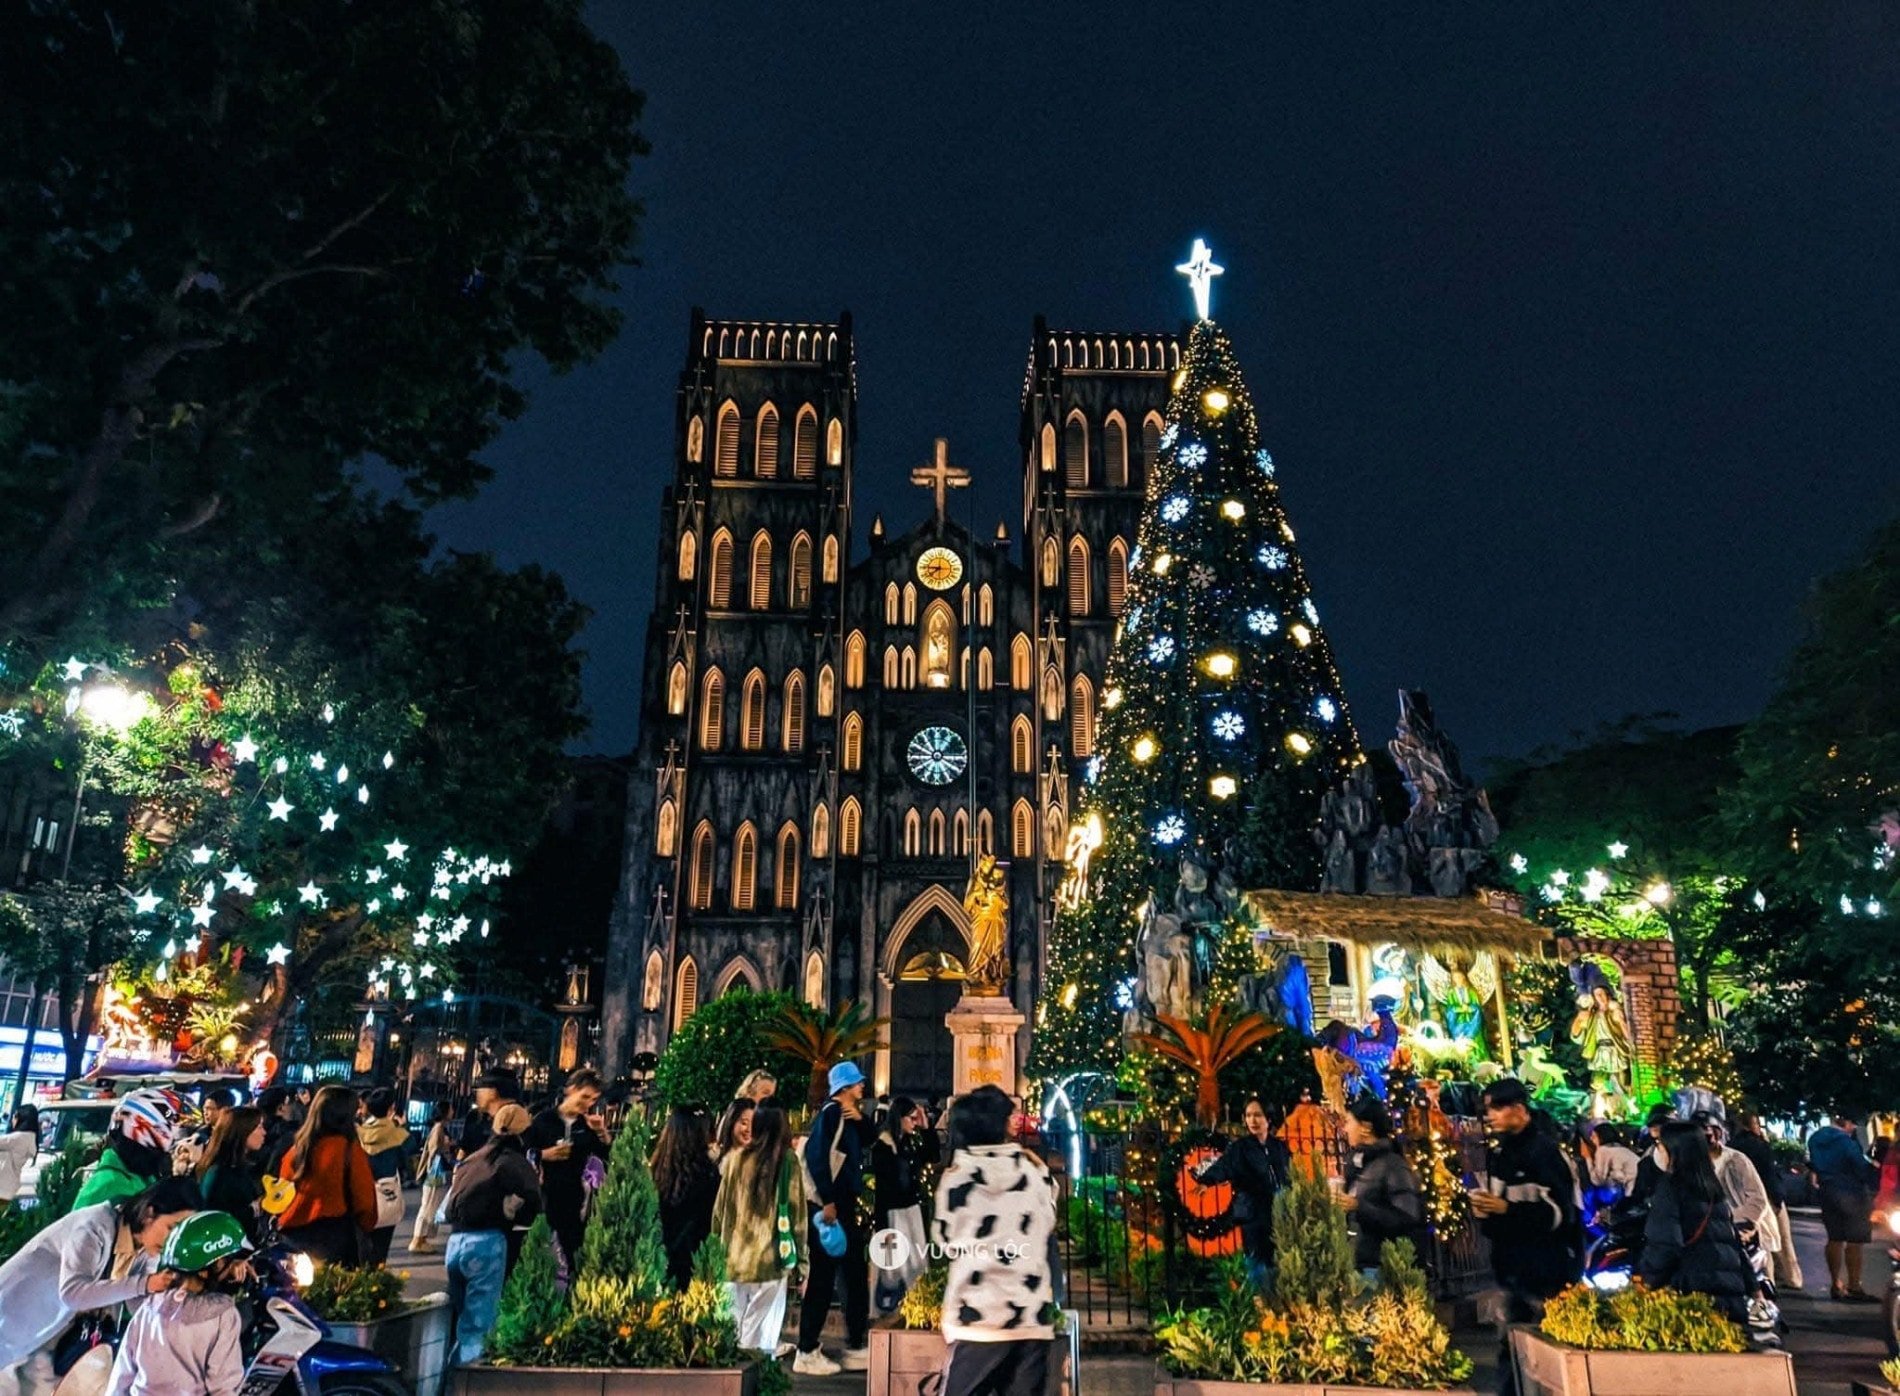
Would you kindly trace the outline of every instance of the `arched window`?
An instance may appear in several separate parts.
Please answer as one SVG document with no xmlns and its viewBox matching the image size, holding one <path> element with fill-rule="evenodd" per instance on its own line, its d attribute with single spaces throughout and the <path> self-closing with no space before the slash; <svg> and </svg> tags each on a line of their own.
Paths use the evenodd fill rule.
<svg viewBox="0 0 1900 1396">
<path fill-rule="evenodd" d="M 714 472 L 718 477 L 736 477 L 740 432 L 740 415 L 736 404 L 728 400 L 719 410 L 715 447 Z"/>
<path fill-rule="evenodd" d="M 982 626 L 987 627 L 993 624 L 993 592 L 991 587 L 987 582 L 980 586 L 978 593 L 978 623 Z"/>
<path fill-rule="evenodd" d="M 677 1034 L 697 1010 L 699 989 L 697 965 L 689 956 L 679 967 L 676 977 L 676 988 L 673 1019 L 673 1029 Z"/>
<path fill-rule="evenodd" d="M 839 548 L 836 536 L 828 535 L 823 542 L 821 578 L 827 584 L 836 583 L 838 576 Z"/>
<path fill-rule="evenodd" d="M 1066 483 L 1070 489 L 1085 489 L 1089 486 L 1088 430 L 1086 420 L 1079 411 L 1073 411 L 1065 422 L 1064 445 Z"/>
<path fill-rule="evenodd" d="M 916 622 L 916 610 L 917 592 L 914 583 L 907 582 L 903 589 L 903 624 L 913 626 Z"/>
<path fill-rule="evenodd" d="M 713 830 L 709 821 L 702 821 L 696 828 L 693 841 L 690 880 L 691 906 L 702 911 L 711 907 L 713 898 L 715 845 Z"/>
<path fill-rule="evenodd" d="M 688 676 L 687 669 L 683 661 L 675 661 L 670 671 L 668 683 L 667 710 L 670 715 L 682 715 L 686 712 L 687 698 Z"/>
<path fill-rule="evenodd" d="M 827 423 L 827 463 L 834 467 L 842 465 L 842 422 L 834 417 Z"/>
<path fill-rule="evenodd" d="M 865 679 L 866 642 L 862 633 L 855 631 L 849 636 L 846 647 L 845 682 L 847 689 L 857 689 L 863 687 Z"/>
<path fill-rule="evenodd" d="M 719 749 L 722 741 L 724 684 L 723 676 L 717 668 L 708 669 L 703 678 L 699 719 L 700 733 L 700 744 L 703 750 L 714 751 Z"/>
<path fill-rule="evenodd" d="M 755 475 L 759 478 L 773 478 L 777 476 L 779 459 L 779 418 L 776 408 L 768 402 L 761 408 L 757 418 L 755 438 Z"/>
<path fill-rule="evenodd" d="M 1056 467 L 1058 453 L 1056 432 L 1053 423 L 1045 423 L 1042 429 L 1040 440 L 1041 469 L 1046 472 L 1053 472 Z"/>
<path fill-rule="evenodd" d="M 1034 817 L 1030 806 L 1026 800 L 1019 799 L 1012 808 L 1012 857 L 1032 857 L 1034 850 Z"/>
<path fill-rule="evenodd" d="M 977 825 L 977 851 L 979 855 L 995 855 L 994 835 L 994 823 L 991 811 L 984 809 L 978 812 Z"/>
<path fill-rule="evenodd" d="M 1110 615 L 1118 616 L 1122 614 L 1126 601 L 1128 574 L 1128 551 L 1124 541 L 1118 537 L 1111 541 L 1107 559 L 1107 584 Z"/>
<path fill-rule="evenodd" d="M 655 830 L 655 853 L 662 857 L 673 857 L 676 851 L 677 833 L 677 807 L 669 797 L 661 801 L 657 812 Z"/>
<path fill-rule="evenodd" d="M 1064 850 L 1066 839 L 1067 825 L 1061 805 L 1052 804 L 1045 813 L 1045 828 L 1044 857 L 1053 860 L 1059 860 Z"/>
<path fill-rule="evenodd" d="M 816 712 L 819 717 L 828 717 L 833 714 L 835 707 L 835 684 L 834 671 L 831 665 L 825 664 L 819 671 L 816 694 Z"/>
<path fill-rule="evenodd" d="M 816 412 L 809 404 L 799 410 L 795 427 L 794 464 L 794 479 L 807 480 L 815 478 L 818 450 L 818 425 Z"/>
<path fill-rule="evenodd" d="M 857 713 L 850 713 L 845 717 L 842 732 L 841 768 L 847 771 L 858 771 L 862 764 L 862 721 Z"/>
<path fill-rule="evenodd" d="M 1094 729 L 1093 689 L 1086 675 L 1078 675 L 1072 684 L 1070 722 L 1072 754 L 1078 757 L 1086 757 L 1093 753 Z"/>
<path fill-rule="evenodd" d="M 686 458 L 691 463 L 699 463 L 703 456 L 704 423 L 702 417 L 696 414 L 688 422 L 686 436 Z"/>
<path fill-rule="evenodd" d="M 1154 470 L 1160 453 L 1160 440 L 1163 429 L 1162 419 L 1158 413 L 1151 412 L 1143 419 L 1141 435 L 1141 478 L 1130 483 L 1143 486 Z"/>
<path fill-rule="evenodd" d="M 978 668 L 977 684 L 979 691 L 988 691 L 993 688 L 994 680 L 992 652 L 987 645 L 978 650 Z"/>
<path fill-rule="evenodd" d="M 801 867 L 799 835 L 795 824 L 787 822 L 782 828 L 778 837 L 775 864 L 775 906 L 781 910 L 795 909 L 798 903 Z"/>
<path fill-rule="evenodd" d="M 897 649 L 893 646 L 887 646 L 883 660 L 883 686 L 892 690 L 897 687 L 899 674 Z"/>
<path fill-rule="evenodd" d="M 946 850 L 945 845 L 946 824 L 942 809 L 933 809 L 929 817 L 928 826 L 928 851 L 931 856 L 943 856 Z"/>
<path fill-rule="evenodd" d="M 756 610 L 764 610 L 770 607 L 772 555 L 772 542 L 768 532 L 760 530 L 753 537 L 750 553 L 750 606 Z"/>
<path fill-rule="evenodd" d="M 1011 770 L 1019 774 L 1033 772 L 1033 737 L 1031 724 L 1027 716 L 1019 715 L 1013 721 L 1011 727 Z"/>
<path fill-rule="evenodd" d="M 1045 720 L 1054 721 L 1061 716 L 1064 694 L 1059 672 L 1052 666 L 1045 670 L 1043 686 L 1043 707 Z"/>
<path fill-rule="evenodd" d="M 919 856 L 921 848 L 921 822 L 917 812 L 914 808 L 906 811 L 903 824 L 903 850 L 906 856 L 914 857 Z"/>
<path fill-rule="evenodd" d="M 805 966 L 802 994 L 805 1004 L 822 1012 L 826 1002 L 826 980 L 824 959 L 815 949 L 808 955 Z"/>
<path fill-rule="evenodd" d="M 906 645 L 901 654 L 901 680 L 903 689 L 913 689 L 917 682 L 917 664 L 916 653 L 913 647 Z"/>
<path fill-rule="evenodd" d="M 654 1012 L 661 1006 L 664 990 L 664 961 L 656 948 L 648 956 L 643 977 L 642 994 L 642 1008 L 648 1012 Z"/>
<path fill-rule="evenodd" d="M 811 822 L 811 851 L 814 858 L 824 858 L 830 855 L 830 820 L 829 807 L 821 802 L 814 809 Z"/>
<path fill-rule="evenodd" d="M 695 533 L 688 531 L 680 535 L 678 548 L 677 575 L 680 580 L 693 580 L 696 570 L 697 542 Z"/>
<path fill-rule="evenodd" d="M 1091 612 L 1089 550 L 1085 541 L 1079 534 L 1072 537 L 1068 552 L 1068 596 L 1070 613 L 1074 615 L 1087 615 Z"/>
<path fill-rule="evenodd" d="M 783 694 L 781 727 L 782 745 L 786 753 L 797 753 L 803 750 L 805 735 L 805 688 L 802 673 L 795 671 L 785 681 Z"/>
<path fill-rule="evenodd" d="M 951 684 L 951 675 L 956 672 L 958 627 L 953 613 L 947 603 L 938 599 L 925 608 L 922 626 L 922 682 L 929 688 L 948 688 Z"/>
<path fill-rule="evenodd" d="M 803 610 L 809 607 L 811 599 L 811 543 L 808 535 L 802 532 L 795 537 L 790 552 L 788 578 L 788 603 L 792 609 Z"/>
<path fill-rule="evenodd" d="M 744 750 L 758 750 L 763 749 L 766 713 L 766 688 L 764 674 L 755 668 L 745 678 L 742 689 L 741 745 Z"/>
<path fill-rule="evenodd" d="M 951 853 L 956 856 L 967 856 L 969 849 L 969 827 L 967 811 L 960 807 L 955 813 L 952 823 L 952 831 Z"/>
<path fill-rule="evenodd" d="M 758 850 L 756 829 L 748 820 L 740 826 L 734 837 L 730 892 L 730 905 L 734 911 L 748 911 L 753 909 L 755 902 Z"/>
<path fill-rule="evenodd" d="M 1106 483 L 1111 487 L 1125 487 L 1129 483 L 1125 424 L 1119 412 L 1111 412 L 1103 424 L 1103 452 Z"/>
<path fill-rule="evenodd" d="M 858 856 L 860 849 L 860 835 L 862 819 L 861 809 L 855 797 L 848 797 L 840 807 L 840 855 L 845 856 Z"/>
<path fill-rule="evenodd" d="M 894 581 L 887 584 L 884 596 L 884 603 L 885 621 L 887 625 L 894 625 L 898 623 L 899 617 L 899 590 L 897 585 Z"/>
<path fill-rule="evenodd" d="M 1052 588 L 1058 585 L 1060 580 L 1060 548 L 1054 536 L 1045 539 L 1042 552 L 1042 585 L 1047 588 Z"/>
<path fill-rule="evenodd" d="M 711 564 L 708 581 L 708 607 L 717 610 L 730 609 L 732 583 L 734 546 L 732 536 L 722 527 L 714 536 L 711 554 Z"/>
<path fill-rule="evenodd" d="M 1030 691 L 1032 687 L 1032 662 L 1031 647 L 1026 635 L 1018 633 L 1011 644 L 1011 687 L 1018 691 Z"/>
</svg>

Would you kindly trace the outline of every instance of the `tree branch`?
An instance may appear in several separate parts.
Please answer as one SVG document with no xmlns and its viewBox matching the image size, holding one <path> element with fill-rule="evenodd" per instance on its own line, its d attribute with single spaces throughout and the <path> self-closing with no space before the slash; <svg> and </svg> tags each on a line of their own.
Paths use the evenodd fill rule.
<svg viewBox="0 0 1900 1396">
<path fill-rule="evenodd" d="M 160 529 L 159 537 L 167 541 L 190 534 L 210 523 L 220 514 L 224 497 L 214 492 L 203 500 L 185 517 Z"/>
<path fill-rule="evenodd" d="M 368 277 L 386 277 L 391 275 L 389 268 L 346 264 L 320 264 L 273 273 L 243 296 L 235 307 L 235 315 L 246 315 L 258 299 L 285 284 L 318 275 L 352 275 Z M 404 265 L 411 259 L 392 260 L 390 266 Z"/>
</svg>

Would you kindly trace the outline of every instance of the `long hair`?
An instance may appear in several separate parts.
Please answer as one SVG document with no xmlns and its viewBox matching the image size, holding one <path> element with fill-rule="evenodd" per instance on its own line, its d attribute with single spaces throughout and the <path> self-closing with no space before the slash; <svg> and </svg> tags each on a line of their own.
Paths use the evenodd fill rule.
<svg viewBox="0 0 1900 1396">
<path fill-rule="evenodd" d="M 286 1156 L 287 1178 L 300 1181 L 316 1142 L 327 1137 L 338 1136 L 355 1140 L 358 1098 L 355 1092 L 345 1087 L 326 1085 L 317 1092 Z"/>
<path fill-rule="evenodd" d="M 718 1157 L 722 1158 L 735 1147 L 735 1133 L 741 1119 L 754 1114 L 756 1107 L 755 1102 L 744 1097 L 734 1099 L 721 1116 L 714 1134 L 714 1148 Z"/>
<path fill-rule="evenodd" d="M 775 1214 L 778 1181 L 790 1147 L 791 1134 L 788 1119 L 782 1108 L 768 1102 L 758 1105 L 753 1112 L 751 1141 L 741 1152 L 738 1168 L 748 1170 L 744 1185 L 748 1190 L 753 1210 L 762 1215 Z M 740 1179 L 734 1178 L 733 1185 L 740 1186 Z"/>
<path fill-rule="evenodd" d="M 251 1134 L 263 1121 L 263 1113 L 252 1107 L 231 1107 L 219 1118 L 195 1170 L 195 1175 L 202 1181 L 214 1166 L 230 1168 L 243 1166 L 247 1152 L 246 1142 Z"/>
<path fill-rule="evenodd" d="M 710 1134 L 703 1112 L 676 1105 L 671 1111 L 657 1141 L 652 1162 L 652 1171 L 662 1204 L 673 1205 L 683 1201 L 692 1188 L 710 1169 Z"/>
<path fill-rule="evenodd" d="M 1672 1121 L 1664 1127 L 1660 1142 L 1667 1152 L 1670 1176 L 1679 1197 L 1699 1201 L 1705 1210 L 1724 1200 L 1725 1194 L 1714 1168 L 1709 1139 L 1703 1127 L 1689 1121 Z"/>
</svg>

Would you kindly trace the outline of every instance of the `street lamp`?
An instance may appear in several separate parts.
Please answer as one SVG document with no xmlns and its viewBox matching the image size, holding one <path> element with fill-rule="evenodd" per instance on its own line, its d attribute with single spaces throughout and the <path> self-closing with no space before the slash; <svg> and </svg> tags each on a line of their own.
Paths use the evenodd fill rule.
<svg viewBox="0 0 1900 1396">
<path fill-rule="evenodd" d="M 115 683 L 95 683 L 82 690 L 78 706 L 79 715 L 93 725 L 122 737 L 140 721 L 156 714 L 156 705 L 148 694 L 134 691 Z"/>
</svg>

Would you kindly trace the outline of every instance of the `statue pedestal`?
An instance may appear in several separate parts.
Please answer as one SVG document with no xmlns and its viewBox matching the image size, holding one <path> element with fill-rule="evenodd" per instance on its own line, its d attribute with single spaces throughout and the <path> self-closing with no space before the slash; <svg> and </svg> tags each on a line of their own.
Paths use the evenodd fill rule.
<svg viewBox="0 0 1900 1396">
<path fill-rule="evenodd" d="M 1018 1092 L 1016 1037 L 1026 1018 L 1004 996 L 976 996 L 965 994 L 947 1015 L 945 1020 L 953 1038 L 953 1092 L 959 1096 L 981 1085 L 994 1085 L 1012 1096 Z"/>
</svg>

